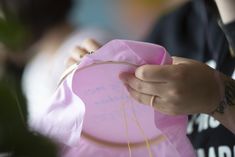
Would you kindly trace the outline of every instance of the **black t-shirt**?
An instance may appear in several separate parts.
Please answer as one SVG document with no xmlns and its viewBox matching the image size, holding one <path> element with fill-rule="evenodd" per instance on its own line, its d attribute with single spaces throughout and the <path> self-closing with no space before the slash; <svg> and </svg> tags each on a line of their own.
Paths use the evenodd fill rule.
<svg viewBox="0 0 235 157">
<path fill-rule="evenodd" d="M 232 55 L 232 51 L 235 51 L 235 21 L 225 26 L 219 26 L 218 21 L 217 14 L 215 14 L 215 4 L 206 4 L 204 0 L 193 0 L 188 2 L 183 6 L 177 9 L 171 13 L 163 16 L 155 25 L 147 40 L 149 42 L 159 44 L 165 47 L 171 55 L 195 59 L 201 61 L 206 62 L 213 59 L 216 63 L 216 69 L 230 76 L 234 73 L 235 59 Z M 190 139 L 199 157 L 235 157 L 235 135 L 228 130 L 212 117 L 204 114 L 190 116 L 187 132 Z"/>
</svg>

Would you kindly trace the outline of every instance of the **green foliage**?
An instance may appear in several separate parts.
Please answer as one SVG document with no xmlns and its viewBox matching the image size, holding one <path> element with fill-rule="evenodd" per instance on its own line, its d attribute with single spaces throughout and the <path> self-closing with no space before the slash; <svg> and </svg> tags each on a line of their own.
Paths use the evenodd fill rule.
<svg viewBox="0 0 235 157">
<path fill-rule="evenodd" d="M 16 71 L 9 71 L 9 69 L 5 69 L 6 73 L 4 74 L 4 78 L 0 78 L 0 157 L 2 153 L 9 153 L 11 157 L 57 157 L 57 149 L 54 143 L 53 143 L 48 139 L 44 137 L 29 130 L 27 123 L 27 108 L 25 100 L 22 94 L 21 88 L 21 84 L 20 79 Z M 6 47 L 9 52 L 20 52 L 25 49 L 26 44 L 29 40 L 29 34 L 26 28 L 22 26 L 18 20 L 8 15 L 6 19 L 0 18 L 0 44 L 3 44 L 5 49 Z"/>
<path fill-rule="evenodd" d="M 0 80 L 0 152 L 10 152 L 12 157 L 56 157 L 56 148 L 54 144 L 49 140 L 44 137 L 34 133 L 30 132 L 27 127 L 26 120 L 27 111 L 24 99 L 22 96 L 20 88 L 18 81 L 11 77 L 6 77 Z"/>
<path fill-rule="evenodd" d="M 2 43 L 13 52 L 18 52 L 16 51 L 22 50 L 29 37 L 29 34 L 25 27 L 24 27 L 14 18 L 9 17 L 8 19 L 1 19 L 0 17 L 0 43 Z"/>
</svg>

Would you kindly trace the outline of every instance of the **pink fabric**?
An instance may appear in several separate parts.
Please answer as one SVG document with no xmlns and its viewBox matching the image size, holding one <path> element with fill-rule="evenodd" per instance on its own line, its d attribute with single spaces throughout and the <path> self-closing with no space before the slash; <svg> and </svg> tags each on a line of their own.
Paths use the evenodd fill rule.
<svg viewBox="0 0 235 157">
<path fill-rule="evenodd" d="M 130 156 L 130 152 L 127 147 L 115 147 L 103 145 L 88 139 L 84 136 L 80 136 L 82 131 L 105 141 L 116 143 L 132 143 L 144 141 L 144 137 L 140 132 L 137 125 L 133 122 L 133 110 L 136 112 L 137 118 L 145 133 L 145 136 L 149 139 L 157 137 L 165 137 L 159 143 L 150 143 L 150 150 L 147 149 L 145 145 L 131 148 L 131 157 L 143 157 L 151 156 L 150 151 L 153 157 L 195 157 L 194 151 L 186 135 L 187 116 L 168 116 L 154 110 L 148 106 L 140 104 L 129 96 L 122 83 L 118 78 L 119 72 L 133 72 L 139 66 L 147 64 L 154 64 L 158 65 L 171 64 L 171 58 L 164 48 L 160 46 L 152 44 L 140 42 L 123 40 L 113 40 L 102 47 L 93 54 L 85 56 L 81 63 L 75 69 L 62 83 L 56 92 L 52 100 L 48 105 L 48 109 L 44 114 L 40 121 L 35 122 L 34 129 L 54 139 L 63 145 L 62 156 L 71 157 L 79 156 L 84 157 L 126 157 Z M 128 104 L 125 109 L 129 132 L 127 139 L 121 113 L 119 112 L 120 104 Z M 130 64 L 101 64 L 109 61 L 116 62 L 124 62 Z"/>
</svg>

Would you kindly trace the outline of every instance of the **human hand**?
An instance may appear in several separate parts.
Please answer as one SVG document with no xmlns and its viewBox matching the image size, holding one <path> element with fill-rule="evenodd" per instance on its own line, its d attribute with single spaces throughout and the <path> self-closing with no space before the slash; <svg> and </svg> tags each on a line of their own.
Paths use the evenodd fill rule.
<svg viewBox="0 0 235 157">
<path fill-rule="evenodd" d="M 200 62 L 193 60 L 182 58 L 177 57 L 173 57 L 173 65 L 145 65 L 140 67 L 136 69 L 135 74 L 126 73 L 120 74 L 120 79 L 123 81 L 132 97 L 141 103 L 145 104 L 150 105 L 153 95 L 156 96 L 152 104 L 155 109 L 161 112 L 172 115 L 186 114 L 205 113 L 210 113 L 214 111 L 218 105 L 223 96 L 223 86 L 220 80 L 220 74 L 216 71 L 208 66 Z"/>
<path fill-rule="evenodd" d="M 76 47 L 71 54 L 66 63 L 66 68 L 64 72 L 62 74 L 59 80 L 59 83 L 57 84 L 61 84 L 62 82 L 67 76 L 69 74 L 76 68 L 76 64 L 80 62 L 80 61 L 85 55 L 89 54 L 94 51 L 95 51 L 100 48 L 101 45 L 99 43 L 92 39 L 87 39 L 83 41 L 81 45 Z"/>
<path fill-rule="evenodd" d="M 95 51 L 101 47 L 101 46 L 98 42 L 93 39 L 87 39 L 83 41 L 81 45 L 77 46 L 73 51 L 68 59 L 66 64 L 67 66 L 68 67 L 74 64 L 79 62 L 81 59 L 81 58 L 90 53 Z"/>
</svg>

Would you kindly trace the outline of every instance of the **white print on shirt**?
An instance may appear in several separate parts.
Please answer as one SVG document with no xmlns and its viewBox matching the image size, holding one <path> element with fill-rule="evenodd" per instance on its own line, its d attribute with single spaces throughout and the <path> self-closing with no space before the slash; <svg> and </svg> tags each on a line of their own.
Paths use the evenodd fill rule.
<svg viewBox="0 0 235 157">
<path fill-rule="evenodd" d="M 197 157 L 234 157 L 235 153 L 235 146 L 233 146 L 233 150 L 228 147 L 229 146 L 222 145 L 217 148 L 213 147 L 209 147 L 208 152 L 208 153 L 207 155 L 205 149 L 201 148 L 197 149 Z"/>
<path fill-rule="evenodd" d="M 215 69 L 216 65 L 216 64 L 215 60 L 208 60 L 210 61 L 206 62 L 207 65 L 214 69 Z M 235 78 L 235 72 L 234 70 L 232 77 L 234 80 Z"/>
<path fill-rule="evenodd" d="M 202 114 L 198 115 L 193 115 L 192 119 L 189 122 L 187 128 L 187 134 L 191 134 L 194 130 L 194 126 L 196 125 L 198 126 L 197 128 L 197 132 L 201 132 L 201 131 L 209 129 L 207 128 L 211 128 L 213 129 L 219 126 L 220 124 L 217 120 L 210 116 L 206 114 Z"/>
</svg>

